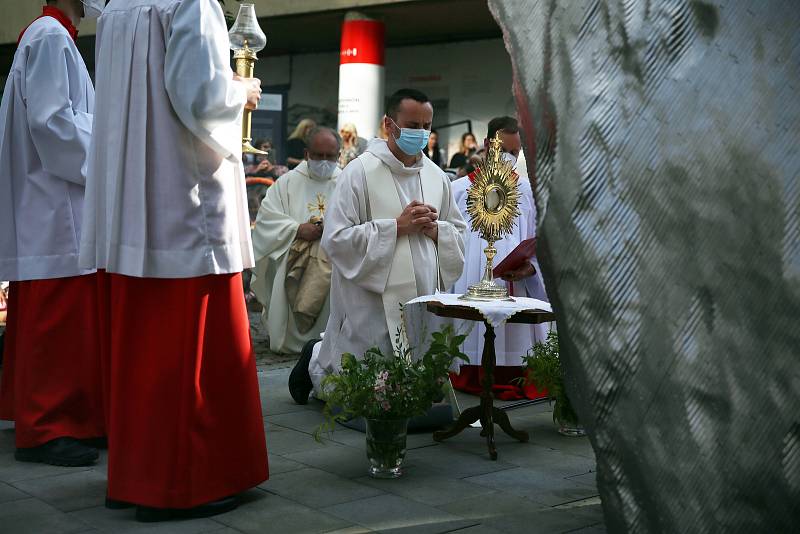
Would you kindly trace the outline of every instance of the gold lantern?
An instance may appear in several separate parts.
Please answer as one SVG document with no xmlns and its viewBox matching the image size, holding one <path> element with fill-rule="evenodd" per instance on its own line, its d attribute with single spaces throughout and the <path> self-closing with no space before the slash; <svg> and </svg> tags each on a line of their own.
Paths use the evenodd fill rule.
<svg viewBox="0 0 800 534">
<path fill-rule="evenodd" d="M 479 301 L 514 300 L 509 297 L 507 288 L 494 283 L 493 262 L 497 251 L 494 245 L 497 240 L 512 232 L 516 219 L 520 214 L 518 205 L 520 197 L 516 174 L 511 164 L 501 158 L 501 141 L 499 133 L 491 141 L 486 159 L 476 172 L 475 179 L 468 191 L 467 202 L 467 211 L 470 216 L 472 230 L 478 232 L 488 245 L 484 250 L 487 259 L 483 277 L 480 282 L 469 287 L 467 293 L 459 298 L 465 300 Z"/>
<path fill-rule="evenodd" d="M 254 5 L 250 3 L 241 3 L 237 18 L 229 33 L 230 46 L 234 53 L 235 70 L 238 75 L 244 78 L 253 78 L 254 66 L 258 53 L 266 46 L 267 40 L 257 21 Z M 266 154 L 266 152 L 254 148 L 251 143 L 251 110 L 245 108 L 242 123 L 242 152 L 252 154 Z"/>
</svg>

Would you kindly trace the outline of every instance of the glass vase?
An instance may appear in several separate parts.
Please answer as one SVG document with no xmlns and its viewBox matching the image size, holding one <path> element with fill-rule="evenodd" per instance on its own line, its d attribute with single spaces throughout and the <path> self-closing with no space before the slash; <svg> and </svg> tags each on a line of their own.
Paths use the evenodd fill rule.
<svg viewBox="0 0 800 534">
<path fill-rule="evenodd" d="M 559 427 L 558 432 L 562 435 L 570 437 L 581 437 L 586 435 L 585 429 L 577 419 L 577 416 L 568 401 L 557 399 L 554 408 L 554 419 Z"/>
<path fill-rule="evenodd" d="M 407 429 L 409 418 L 384 420 L 378 419 L 366 419 L 366 452 L 370 463 L 369 474 L 374 478 L 397 478 L 403 475 L 401 466 L 405 456 L 407 447 Z"/>
</svg>

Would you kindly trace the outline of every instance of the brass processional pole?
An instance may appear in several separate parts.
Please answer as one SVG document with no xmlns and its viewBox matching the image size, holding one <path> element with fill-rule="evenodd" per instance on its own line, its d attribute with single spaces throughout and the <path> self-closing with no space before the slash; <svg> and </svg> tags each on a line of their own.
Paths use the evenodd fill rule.
<svg viewBox="0 0 800 534">
<path fill-rule="evenodd" d="M 241 3 L 237 18 L 229 33 L 230 46 L 234 53 L 235 70 L 238 75 L 244 78 L 252 78 L 254 73 L 254 65 L 257 60 L 257 53 L 266 46 L 267 40 L 257 21 L 254 5 L 250 3 Z M 252 146 L 251 127 L 252 111 L 246 108 L 243 113 L 242 128 L 242 153 L 257 154 L 268 154 Z"/>
</svg>

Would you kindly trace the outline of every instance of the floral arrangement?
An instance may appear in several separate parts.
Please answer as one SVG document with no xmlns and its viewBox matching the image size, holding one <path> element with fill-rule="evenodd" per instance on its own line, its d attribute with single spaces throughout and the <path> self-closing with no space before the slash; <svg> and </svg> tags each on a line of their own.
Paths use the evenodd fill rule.
<svg viewBox="0 0 800 534">
<path fill-rule="evenodd" d="M 534 383 L 538 389 L 545 388 L 549 393 L 551 398 L 555 400 L 553 411 L 553 422 L 561 423 L 565 422 L 574 425 L 579 424 L 579 420 L 566 393 L 559 355 L 559 344 L 557 332 L 550 330 L 545 342 L 536 344 L 523 359 L 529 370 L 527 377 L 523 379 L 528 383 Z"/>
<path fill-rule="evenodd" d="M 467 359 L 460 349 L 467 335 L 456 335 L 453 326 L 447 325 L 442 330 L 433 333 L 431 345 L 422 357 L 416 361 L 411 358 L 411 350 L 399 343 L 400 348 L 394 355 L 386 356 L 376 347 L 369 349 L 360 360 L 348 352 L 342 356 L 342 369 L 340 373 L 329 375 L 323 382 L 322 388 L 326 393 L 326 406 L 323 412 L 327 420 L 317 430 L 316 437 L 321 431 L 334 429 L 335 423 L 355 417 L 376 420 L 404 419 L 424 414 L 434 403 L 442 400 L 450 366 L 456 358 Z"/>
</svg>

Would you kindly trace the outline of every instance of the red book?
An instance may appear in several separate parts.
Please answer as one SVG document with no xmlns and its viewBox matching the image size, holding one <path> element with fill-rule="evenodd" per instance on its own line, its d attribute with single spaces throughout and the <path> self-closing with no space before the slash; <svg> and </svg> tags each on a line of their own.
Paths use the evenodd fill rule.
<svg viewBox="0 0 800 534">
<path fill-rule="evenodd" d="M 493 274 L 495 278 L 499 278 L 508 272 L 519 268 L 527 261 L 535 256 L 536 242 L 536 238 L 531 238 L 523 241 L 502 260 L 493 270 Z"/>
</svg>

